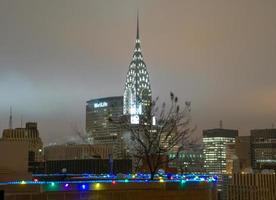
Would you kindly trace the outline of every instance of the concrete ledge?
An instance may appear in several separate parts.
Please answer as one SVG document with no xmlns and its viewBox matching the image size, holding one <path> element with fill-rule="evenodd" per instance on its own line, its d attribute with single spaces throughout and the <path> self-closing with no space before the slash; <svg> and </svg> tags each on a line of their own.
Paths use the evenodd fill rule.
<svg viewBox="0 0 276 200">
<path fill-rule="evenodd" d="M 110 183 L 101 183 L 99 184 L 95 183 L 88 185 L 83 190 L 82 185 L 76 184 L 70 184 L 66 187 L 63 185 L 50 185 L 52 184 L 44 185 L 12 185 L 0 186 L 0 189 L 4 189 L 5 191 L 6 200 L 21 199 L 31 200 L 42 199 L 61 200 L 59 199 L 68 200 L 74 200 L 76 199 L 89 200 L 145 200 L 149 199 L 156 200 L 164 199 L 173 200 L 211 200 L 216 200 L 217 193 L 215 184 L 205 182 L 201 183 L 183 184 L 176 182 L 165 183 L 160 183 L 118 183 L 114 184 Z"/>
</svg>

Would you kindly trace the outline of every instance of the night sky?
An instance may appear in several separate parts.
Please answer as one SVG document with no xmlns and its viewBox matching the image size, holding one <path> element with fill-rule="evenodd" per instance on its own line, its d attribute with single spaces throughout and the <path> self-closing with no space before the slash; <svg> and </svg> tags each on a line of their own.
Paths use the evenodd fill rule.
<svg viewBox="0 0 276 200">
<path fill-rule="evenodd" d="M 223 120 L 225 128 L 239 129 L 241 135 L 247 135 L 252 128 L 270 128 L 276 119 L 276 0 L 270 0 L 169 0 L 117 0 L 109 1 L 97 0 L 0 0 L 0 130 L 8 127 L 10 104 L 13 108 L 14 127 L 20 127 L 20 117 L 25 121 L 37 121 L 41 136 L 45 144 L 49 142 L 64 142 L 74 139 L 73 127 L 84 128 L 85 116 L 85 103 L 88 99 L 117 95 L 122 95 L 126 76 L 134 47 L 136 28 L 136 14 L 138 8 L 140 15 L 140 33 L 143 55 L 148 68 L 153 94 L 166 101 L 170 90 L 179 96 L 181 102 L 192 101 L 192 122 L 198 126 L 196 134 L 201 135 L 202 129 L 218 127 L 219 119 Z"/>
</svg>

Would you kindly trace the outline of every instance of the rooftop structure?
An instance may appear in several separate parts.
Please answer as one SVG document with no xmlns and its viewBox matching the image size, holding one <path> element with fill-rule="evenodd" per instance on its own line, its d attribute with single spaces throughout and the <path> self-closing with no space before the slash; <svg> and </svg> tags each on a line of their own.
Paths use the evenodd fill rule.
<svg viewBox="0 0 276 200">
<path fill-rule="evenodd" d="M 68 160 L 89 159 L 98 158 L 103 159 L 108 159 L 110 154 L 112 154 L 112 147 L 111 145 L 91 144 L 65 144 L 63 145 L 53 145 L 44 147 L 44 156 L 45 160 Z"/>
<path fill-rule="evenodd" d="M 38 161 L 42 160 L 43 159 L 42 150 L 43 144 L 41 139 L 39 135 L 39 132 L 37 127 L 37 123 L 33 122 L 27 122 L 25 128 L 19 128 L 11 129 L 11 128 L 3 130 L 2 139 L 1 137 L 0 141 L 13 142 L 21 142 L 26 143 L 28 144 L 29 158 L 29 162 Z"/>
</svg>

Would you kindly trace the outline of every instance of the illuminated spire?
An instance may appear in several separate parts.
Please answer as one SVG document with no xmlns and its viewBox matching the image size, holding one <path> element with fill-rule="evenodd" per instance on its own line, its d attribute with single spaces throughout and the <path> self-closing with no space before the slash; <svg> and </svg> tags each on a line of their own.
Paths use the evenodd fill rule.
<svg viewBox="0 0 276 200">
<path fill-rule="evenodd" d="M 137 11 L 137 28 L 136 39 L 139 39 L 139 11 Z"/>
<path fill-rule="evenodd" d="M 136 38 L 134 51 L 131 63 L 130 63 L 125 85 L 124 96 L 124 108 L 123 113 L 126 115 L 143 115 L 146 107 L 150 105 L 151 100 L 151 89 L 150 85 L 149 76 L 146 65 L 143 59 L 143 56 L 141 50 L 139 27 L 139 16 L 137 12 L 137 23 Z"/>
</svg>

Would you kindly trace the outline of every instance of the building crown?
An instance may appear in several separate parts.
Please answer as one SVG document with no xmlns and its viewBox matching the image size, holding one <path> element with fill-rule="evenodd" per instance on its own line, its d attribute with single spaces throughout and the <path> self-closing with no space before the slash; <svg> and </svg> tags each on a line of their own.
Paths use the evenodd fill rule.
<svg viewBox="0 0 276 200">
<path fill-rule="evenodd" d="M 142 115 L 145 113 L 145 109 L 150 105 L 152 99 L 151 86 L 150 88 L 149 74 L 145 63 L 143 57 L 141 50 L 141 46 L 139 32 L 139 17 L 137 14 L 137 28 L 135 46 L 134 51 L 127 75 L 125 86 L 124 95 L 124 109 L 123 111 L 124 115 Z"/>
</svg>

